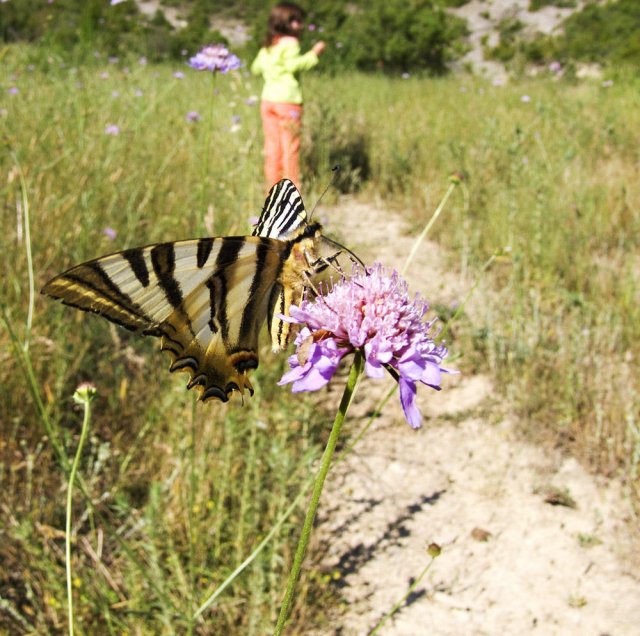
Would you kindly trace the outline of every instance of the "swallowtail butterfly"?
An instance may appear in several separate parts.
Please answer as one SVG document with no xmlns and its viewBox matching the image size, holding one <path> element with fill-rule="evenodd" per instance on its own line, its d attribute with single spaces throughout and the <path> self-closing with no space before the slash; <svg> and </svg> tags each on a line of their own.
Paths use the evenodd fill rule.
<svg viewBox="0 0 640 636">
<path fill-rule="evenodd" d="M 191 375 L 187 389 L 197 388 L 203 401 L 214 398 L 226 402 L 234 391 L 254 393 L 247 373 L 258 366 L 258 332 L 266 318 L 274 352 L 287 345 L 291 325 L 278 316 L 288 316 L 290 306 L 299 302 L 313 275 L 322 268 L 318 252 L 322 226 L 308 219 L 300 193 L 292 182 L 285 179 L 273 186 L 268 195 L 258 223 L 251 236 L 231 236 L 169 242 L 129 249 L 80 264 L 55 277 L 44 286 L 42 292 L 71 306 L 100 315 L 134 332 L 160 337 L 162 349 L 172 356 L 170 371 L 187 371 Z"/>
</svg>

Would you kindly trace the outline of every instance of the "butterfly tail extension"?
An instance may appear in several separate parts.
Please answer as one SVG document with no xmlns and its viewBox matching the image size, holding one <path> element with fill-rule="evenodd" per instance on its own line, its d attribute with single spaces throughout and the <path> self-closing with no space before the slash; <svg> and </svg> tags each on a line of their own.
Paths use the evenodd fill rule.
<svg viewBox="0 0 640 636">
<path fill-rule="evenodd" d="M 204 353 L 194 341 L 185 347 L 181 344 L 179 338 L 163 335 L 161 339 L 161 349 L 169 353 L 172 359 L 170 367 L 170 372 L 184 371 L 189 373 L 190 379 L 187 385 L 187 389 L 195 388 L 199 393 L 200 399 L 204 402 L 214 399 L 224 402 L 228 402 L 233 392 L 238 391 L 243 397 L 246 390 L 252 396 L 254 391 L 248 376 L 248 372 L 258 367 L 258 354 L 254 351 L 245 350 L 230 353 L 223 351 Z"/>
</svg>

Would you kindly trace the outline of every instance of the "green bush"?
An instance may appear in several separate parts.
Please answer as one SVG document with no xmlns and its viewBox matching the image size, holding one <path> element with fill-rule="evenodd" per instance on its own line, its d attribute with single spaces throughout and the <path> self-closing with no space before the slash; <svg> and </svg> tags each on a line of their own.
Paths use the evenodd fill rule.
<svg viewBox="0 0 640 636">
<path fill-rule="evenodd" d="M 523 23 L 519 20 L 515 18 L 508 18 L 503 20 L 496 26 L 499 34 L 499 41 L 498 45 L 486 51 L 487 58 L 499 61 L 505 63 L 511 61 L 522 48 L 522 43 L 518 39 L 518 35 L 524 27 Z"/>
<path fill-rule="evenodd" d="M 564 26 L 564 35 L 561 39 L 566 56 L 572 59 L 596 62 L 625 62 L 640 63 L 640 3 L 636 0 L 621 0 L 603 5 L 589 4 L 580 12 L 567 19 Z"/>
<path fill-rule="evenodd" d="M 437 72 L 443 71 L 450 54 L 453 43 L 467 31 L 464 22 L 451 16 L 439 7 L 430 2 L 419 0 L 409 3 L 398 0 L 392 0 L 388 2 L 378 2 L 350 17 L 344 27 L 344 43 L 345 53 L 357 69 L 366 70 L 384 69 L 394 71 L 405 71 L 417 69 L 427 69 Z"/>
<path fill-rule="evenodd" d="M 589 3 L 582 11 L 575 13 L 565 20 L 563 34 L 555 38 L 541 36 L 535 40 L 540 50 L 545 51 L 545 60 L 557 59 L 567 62 L 571 61 L 594 62 L 602 64 L 640 64 L 640 3 L 636 0 L 620 0 L 603 5 Z"/>
</svg>

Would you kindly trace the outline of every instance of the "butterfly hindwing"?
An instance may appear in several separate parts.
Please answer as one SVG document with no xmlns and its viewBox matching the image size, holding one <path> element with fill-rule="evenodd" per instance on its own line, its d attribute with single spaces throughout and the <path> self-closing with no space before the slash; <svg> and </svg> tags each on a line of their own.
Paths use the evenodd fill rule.
<svg viewBox="0 0 640 636">
<path fill-rule="evenodd" d="M 161 337 L 161 348 L 172 355 L 171 371 L 188 370 L 191 376 L 189 387 L 199 386 L 203 400 L 213 397 L 226 401 L 233 390 L 252 389 L 245 372 L 258 366 L 258 331 L 266 318 L 271 296 L 282 266 L 285 242 L 259 237 L 225 237 L 158 244 L 124 251 L 81 264 L 54 278 L 45 285 L 42 292 L 80 309 L 96 313 L 135 332 Z"/>
</svg>

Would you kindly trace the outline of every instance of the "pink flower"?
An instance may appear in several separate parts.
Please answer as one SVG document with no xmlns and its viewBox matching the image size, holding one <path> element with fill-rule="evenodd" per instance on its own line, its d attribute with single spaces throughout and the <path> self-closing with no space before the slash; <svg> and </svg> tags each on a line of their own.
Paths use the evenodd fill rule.
<svg viewBox="0 0 640 636">
<path fill-rule="evenodd" d="M 326 385 L 337 369 L 342 357 L 357 350 L 365 356 L 365 373 L 372 378 L 381 378 L 387 370 L 399 383 L 401 404 L 408 423 L 416 429 L 421 426 L 421 415 L 415 403 L 418 382 L 439 390 L 442 372 L 448 372 L 440 366 L 448 350 L 434 342 L 429 333 L 435 321 L 423 321 L 429 305 L 419 297 L 409 298 L 407 284 L 395 270 L 390 274 L 378 263 L 369 268 L 355 267 L 351 277 L 342 279 L 326 293 L 320 295 L 312 301 L 303 300 L 299 307 L 291 306 L 289 321 L 303 326 L 296 339 L 296 353 L 289 358 L 290 370 L 280 379 L 280 384 L 293 383 L 293 392 L 317 390 Z"/>
</svg>

